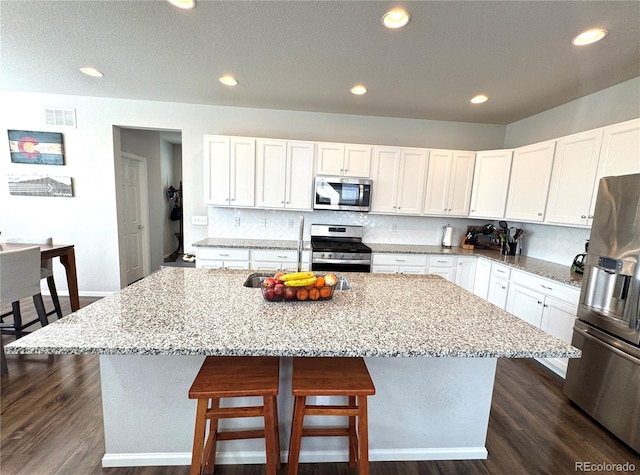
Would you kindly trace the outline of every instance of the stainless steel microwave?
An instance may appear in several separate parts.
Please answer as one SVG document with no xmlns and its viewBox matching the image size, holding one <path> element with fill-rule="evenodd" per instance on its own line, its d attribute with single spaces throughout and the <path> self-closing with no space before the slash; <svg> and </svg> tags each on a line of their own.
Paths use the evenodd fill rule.
<svg viewBox="0 0 640 475">
<path fill-rule="evenodd" d="M 319 176 L 315 178 L 315 186 L 314 209 L 342 210 L 368 212 L 370 210 L 371 198 L 372 180 L 367 178 L 337 177 Z"/>
</svg>

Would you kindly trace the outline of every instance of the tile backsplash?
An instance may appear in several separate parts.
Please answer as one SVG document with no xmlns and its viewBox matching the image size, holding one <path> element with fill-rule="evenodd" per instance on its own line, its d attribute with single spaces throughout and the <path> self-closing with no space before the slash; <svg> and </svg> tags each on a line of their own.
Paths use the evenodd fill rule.
<svg viewBox="0 0 640 475">
<path fill-rule="evenodd" d="M 453 245 L 460 242 L 469 225 L 479 226 L 488 222 L 498 226 L 497 221 L 487 220 L 474 220 L 465 218 L 427 217 L 379 215 L 367 213 L 332 211 L 299 212 L 271 210 L 241 209 L 232 209 L 209 207 L 208 212 L 209 223 L 208 228 L 208 237 L 236 239 L 259 239 L 294 240 L 298 239 L 300 216 L 304 216 L 304 240 L 310 240 L 310 224 L 347 224 L 363 226 L 363 241 L 367 243 L 440 245 L 444 226 L 450 224 L 453 228 Z M 526 231 L 522 253 L 528 256 L 570 266 L 575 255 L 584 251 L 585 240 L 589 238 L 589 230 L 584 229 L 533 224 L 508 223 L 511 226 L 522 227 Z"/>
</svg>

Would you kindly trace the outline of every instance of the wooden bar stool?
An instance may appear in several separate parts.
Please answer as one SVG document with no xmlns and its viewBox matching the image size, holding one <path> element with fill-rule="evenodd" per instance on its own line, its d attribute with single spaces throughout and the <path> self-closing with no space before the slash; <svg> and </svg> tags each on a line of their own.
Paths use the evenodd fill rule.
<svg viewBox="0 0 640 475">
<path fill-rule="evenodd" d="M 375 389 L 363 358 L 293 358 L 292 392 L 295 398 L 288 463 L 288 475 L 297 475 L 301 441 L 302 437 L 335 436 L 349 436 L 349 464 L 352 468 L 357 465 L 359 475 L 369 475 L 368 443 L 367 396 L 375 394 Z M 348 427 L 332 428 L 325 427 L 303 428 L 305 415 L 316 416 L 348 416 Z M 306 405 L 306 396 L 348 396 L 347 406 L 321 405 Z"/>
<path fill-rule="evenodd" d="M 213 474 L 215 462 L 217 440 L 232 440 L 256 438 L 265 438 L 267 475 L 275 475 L 280 465 L 280 451 L 277 406 L 277 398 L 279 382 L 279 359 L 275 357 L 207 357 L 197 375 L 189 391 L 189 399 L 198 399 L 195 427 L 191 469 L 190 475 L 203 475 L 207 469 Z M 218 422 L 221 418 L 264 417 L 264 429 L 219 431 Z M 220 407 L 220 399 L 226 398 L 263 396 L 263 406 Z M 206 421 L 209 420 L 209 434 L 205 443 Z"/>
</svg>

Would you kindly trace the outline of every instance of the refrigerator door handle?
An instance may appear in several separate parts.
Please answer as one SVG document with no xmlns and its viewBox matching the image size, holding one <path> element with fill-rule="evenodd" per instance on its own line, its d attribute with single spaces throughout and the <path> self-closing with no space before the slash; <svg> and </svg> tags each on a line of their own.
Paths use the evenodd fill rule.
<svg viewBox="0 0 640 475">
<path fill-rule="evenodd" d="M 625 321 L 629 322 L 629 328 L 637 330 L 640 330 L 640 322 L 638 315 L 640 308 L 640 255 L 636 261 L 636 266 L 633 278 L 632 278 L 623 315 Z"/>
<path fill-rule="evenodd" d="M 637 365 L 640 365 L 640 355 L 635 355 L 622 350 L 617 347 L 621 342 L 607 335 L 601 335 L 606 338 L 600 338 L 597 336 L 592 334 L 591 331 L 580 328 L 577 325 L 573 327 L 574 332 L 582 334 L 585 338 L 594 342 L 601 346 L 605 347 L 609 351 Z M 631 345 L 623 343 L 626 347 Z M 618 345 L 614 346 L 616 342 Z M 636 351 L 631 350 L 635 353 Z"/>
</svg>

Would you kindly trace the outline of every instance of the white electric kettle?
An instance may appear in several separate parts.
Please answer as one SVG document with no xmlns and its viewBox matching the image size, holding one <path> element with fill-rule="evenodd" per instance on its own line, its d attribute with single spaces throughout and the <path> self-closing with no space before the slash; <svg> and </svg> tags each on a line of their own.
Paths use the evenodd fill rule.
<svg viewBox="0 0 640 475">
<path fill-rule="evenodd" d="M 442 246 L 448 248 L 452 247 L 452 234 L 453 230 L 451 226 L 447 225 L 443 227 L 443 229 Z"/>
</svg>

